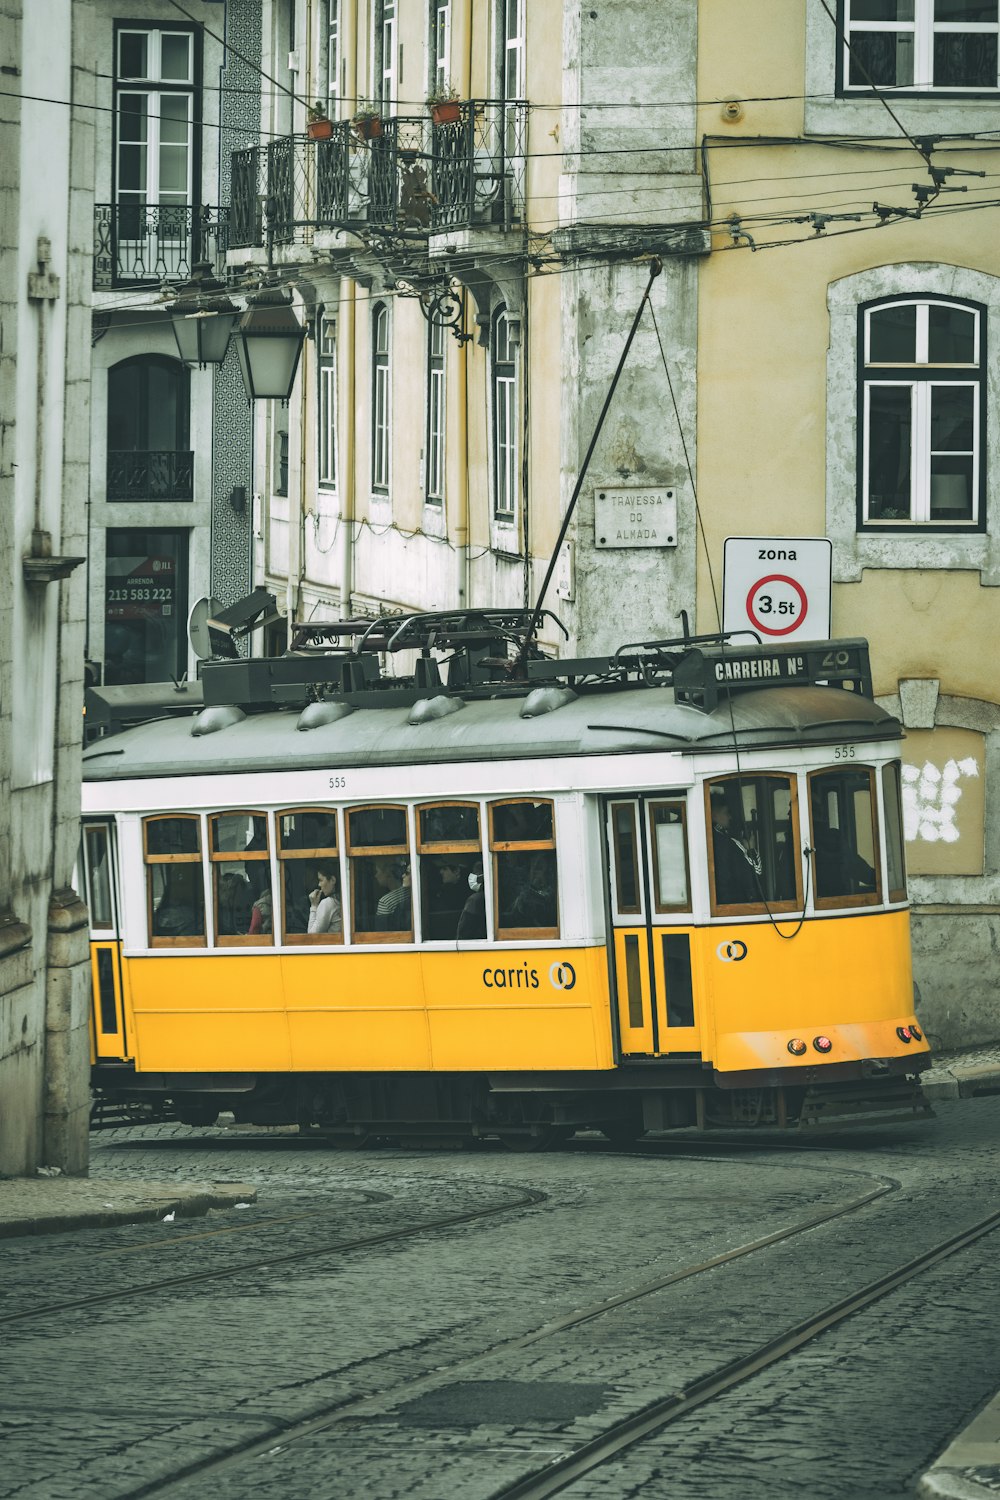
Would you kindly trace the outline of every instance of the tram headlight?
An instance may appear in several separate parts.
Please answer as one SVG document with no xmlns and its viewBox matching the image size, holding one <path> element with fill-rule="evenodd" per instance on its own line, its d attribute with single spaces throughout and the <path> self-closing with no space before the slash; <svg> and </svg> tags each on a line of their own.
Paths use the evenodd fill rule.
<svg viewBox="0 0 1000 1500">
<path fill-rule="evenodd" d="M 899 1039 L 908 1045 L 913 1039 L 912 1033 L 910 1028 L 906 1026 L 900 1026 L 896 1028 L 896 1033 Z"/>
<path fill-rule="evenodd" d="M 915 1041 L 922 1041 L 922 1033 L 918 1027 L 914 1024 L 911 1024 L 909 1028 L 911 1035 Z"/>
<path fill-rule="evenodd" d="M 801 1056 L 807 1052 L 807 1044 L 803 1039 L 791 1039 L 787 1044 L 787 1049 L 793 1056 Z"/>
<path fill-rule="evenodd" d="M 832 1041 L 828 1036 L 820 1035 L 813 1038 L 813 1046 L 819 1052 L 825 1054 L 831 1052 L 833 1045 Z"/>
</svg>

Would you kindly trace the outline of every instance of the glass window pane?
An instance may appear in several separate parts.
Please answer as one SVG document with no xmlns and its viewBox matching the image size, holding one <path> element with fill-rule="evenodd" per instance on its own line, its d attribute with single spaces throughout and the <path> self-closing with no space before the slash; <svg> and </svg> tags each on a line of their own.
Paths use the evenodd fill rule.
<svg viewBox="0 0 1000 1500">
<path fill-rule="evenodd" d="M 934 21 L 955 23 L 966 22 L 993 24 L 998 22 L 998 0 L 934 0 Z"/>
<path fill-rule="evenodd" d="M 906 891 L 899 765 L 895 763 L 884 767 L 882 771 L 888 883 L 890 900 L 905 899 Z"/>
<path fill-rule="evenodd" d="M 474 806 L 449 805 L 423 809 L 419 811 L 419 836 L 422 844 L 479 841 L 479 808 Z"/>
<path fill-rule="evenodd" d="M 495 843 L 516 842 L 529 842 L 539 840 L 549 840 L 553 838 L 552 803 L 523 801 L 496 805 L 493 809 L 493 838 Z"/>
<path fill-rule="evenodd" d="M 849 74 L 849 83 L 854 86 L 905 87 L 912 85 L 914 48 L 912 32 L 869 32 L 855 30 L 850 35 L 851 48 Z"/>
<path fill-rule="evenodd" d="M 108 853 L 108 834 L 106 829 L 90 827 L 85 830 L 86 864 L 91 927 L 97 929 L 110 929 L 113 925 L 113 915 L 111 895 L 111 880 Z"/>
<path fill-rule="evenodd" d="M 873 364 L 898 363 L 913 363 L 916 359 L 916 318 L 917 310 L 915 304 L 897 304 L 869 313 L 869 346 L 868 363 Z"/>
<path fill-rule="evenodd" d="M 655 903 L 659 911 L 679 907 L 686 907 L 689 903 L 686 843 L 683 809 L 678 806 L 659 805 L 651 808 L 651 834 L 654 852 L 654 871 L 656 884 Z"/>
<path fill-rule="evenodd" d="M 119 57 L 118 72 L 119 78 L 139 79 L 148 78 L 148 39 L 146 33 L 123 32 L 119 34 Z"/>
<path fill-rule="evenodd" d="M 408 940 L 412 931 L 411 873 L 408 860 L 387 856 L 351 858 L 352 887 L 352 911 L 354 932 L 363 936 L 378 933 L 394 935 L 400 940 Z"/>
<path fill-rule="evenodd" d="M 931 449 L 935 452 L 971 451 L 974 443 L 973 429 L 975 397 L 973 388 L 965 385 L 935 385 L 931 389 Z"/>
<path fill-rule="evenodd" d="M 469 881 L 470 874 L 479 875 L 479 889 L 481 885 L 482 860 L 478 855 L 441 854 L 422 856 L 420 864 L 422 925 L 421 937 L 426 941 L 441 941 L 457 939 L 459 932 L 459 923 L 472 893 Z"/>
<path fill-rule="evenodd" d="M 171 938 L 196 937 L 203 938 L 205 934 L 204 895 L 201 863 L 185 862 L 147 866 L 147 876 L 152 917 L 152 937 Z"/>
<path fill-rule="evenodd" d="M 933 79 L 935 87 L 997 88 L 998 41 L 996 34 L 970 33 L 939 33 L 934 37 L 934 70 Z"/>
<path fill-rule="evenodd" d="M 211 849 L 213 853 L 226 852 L 267 851 L 267 820 L 264 814 L 241 812 L 218 815 L 211 819 Z"/>
<path fill-rule="evenodd" d="M 815 893 L 816 900 L 842 900 L 852 897 L 877 893 L 873 791 L 870 774 L 863 771 L 837 771 L 811 776 L 810 787 Z"/>
<path fill-rule="evenodd" d="M 186 148 L 168 145 L 162 145 L 159 152 L 159 189 L 161 194 L 183 199 L 187 192 L 188 172 L 188 156 Z"/>
<path fill-rule="evenodd" d="M 160 95 L 160 133 L 161 141 L 173 143 L 186 143 L 189 135 L 188 116 L 188 95 Z"/>
<path fill-rule="evenodd" d="M 850 0 L 850 22 L 886 22 L 905 23 L 914 21 L 914 0 Z"/>
<path fill-rule="evenodd" d="M 742 777 L 712 784 L 710 800 L 714 898 L 716 906 L 795 902 L 798 898 L 798 856 L 793 837 L 791 782 L 785 777 Z"/>
<path fill-rule="evenodd" d="M 124 94 L 119 97 L 118 131 L 120 143 L 142 143 L 148 140 L 148 96 L 144 94 Z"/>
<path fill-rule="evenodd" d="M 555 929 L 558 923 L 556 853 L 552 848 L 531 851 L 498 853 L 495 857 L 498 911 L 498 925 L 500 929 Z"/>
<path fill-rule="evenodd" d="M 217 918 L 217 932 L 219 936 L 246 935 L 249 930 L 255 896 L 242 861 L 223 860 L 213 864 L 213 873 Z"/>
<path fill-rule="evenodd" d="M 161 77 L 165 80 L 185 82 L 191 80 L 191 39 L 190 35 L 165 33 L 161 37 Z"/>
<path fill-rule="evenodd" d="M 619 804 L 613 808 L 613 828 L 618 912 L 625 914 L 638 913 L 641 909 L 635 815 L 634 804 Z"/>
<path fill-rule="evenodd" d="M 869 393 L 868 484 L 868 519 L 908 519 L 910 514 L 911 443 L 912 439 L 911 388 L 907 386 L 870 386 Z"/>
<path fill-rule="evenodd" d="M 187 531 L 109 529 L 106 533 L 105 598 L 105 682 L 110 685 L 145 682 L 163 682 L 182 673 L 187 659 Z"/>
<path fill-rule="evenodd" d="M 974 460 L 972 455 L 932 455 L 931 464 L 930 520 L 935 521 L 967 521 L 973 519 L 974 508 L 973 504 Z"/>
<path fill-rule="evenodd" d="M 306 809 L 301 811 L 284 813 L 279 816 L 280 846 L 283 850 L 326 849 L 335 851 L 337 847 L 337 825 L 335 812 L 318 809 Z"/>
<path fill-rule="evenodd" d="M 197 819 L 188 817 L 149 819 L 145 824 L 147 852 L 151 855 L 198 854 L 200 850 L 200 827 Z"/>
<path fill-rule="evenodd" d="M 975 347 L 976 315 L 970 311 L 955 307 L 931 304 L 928 309 L 928 358 L 930 363 L 948 363 L 971 364 L 975 362 Z"/>
<path fill-rule="evenodd" d="M 401 808 L 375 807 L 376 808 L 353 809 L 348 812 L 348 830 L 350 843 L 353 849 L 366 847 L 371 848 L 398 847 L 405 849 L 408 843 L 405 811 Z"/>
</svg>

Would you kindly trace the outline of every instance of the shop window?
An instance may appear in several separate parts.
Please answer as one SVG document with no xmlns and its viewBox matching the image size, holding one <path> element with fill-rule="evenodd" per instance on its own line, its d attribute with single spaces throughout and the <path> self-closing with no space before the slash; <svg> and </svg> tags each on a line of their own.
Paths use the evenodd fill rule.
<svg viewBox="0 0 1000 1500">
<path fill-rule="evenodd" d="M 341 944 L 344 940 L 344 929 L 337 815 L 333 809 L 303 808 L 278 813 L 278 855 L 281 885 L 284 941 L 291 944 Z"/>
<path fill-rule="evenodd" d="M 479 806 L 475 804 L 441 803 L 417 808 L 417 844 L 419 859 L 421 906 L 421 938 L 425 941 L 471 940 L 486 938 L 486 922 Z"/>
<path fill-rule="evenodd" d="M 194 815 L 147 817 L 143 822 L 143 842 L 146 879 L 147 922 L 150 946 L 205 946 L 206 938 L 200 820 Z"/>
<path fill-rule="evenodd" d="M 814 903 L 817 909 L 878 904 L 881 899 L 879 868 L 880 864 L 874 772 L 866 767 L 814 772 L 809 777 Z"/>
<path fill-rule="evenodd" d="M 558 886 L 553 804 L 549 801 L 519 799 L 490 804 L 490 846 L 493 874 L 496 935 L 498 939 L 557 937 L 559 933 Z"/>
<path fill-rule="evenodd" d="M 267 815 L 261 812 L 236 811 L 213 815 L 210 819 L 210 856 L 216 939 L 220 946 L 273 944 L 273 896 L 271 885 Z"/>
<path fill-rule="evenodd" d="M 168 681 L 182 676 L 187 662 L 186 622 L 188 609 L 188 531 L 109 529 L 106 533 L 104 679 L 107 685 Z"/>
<path fill-rule="evenodd" d="M 365 943 L 386 942 L 412 942 L 413 924 L 410 858 L 406 808 L 399 806 L 372 806 L 347 810 L 347 850 L 350 874 L 350 903 L 353 941 Z"/>
</svg>

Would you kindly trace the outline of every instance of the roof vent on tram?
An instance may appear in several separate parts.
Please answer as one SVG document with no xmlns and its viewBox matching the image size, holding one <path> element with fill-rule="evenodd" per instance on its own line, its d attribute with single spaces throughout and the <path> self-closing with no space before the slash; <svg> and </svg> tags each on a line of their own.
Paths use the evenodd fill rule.
<svg viewBox="0 0 1000 1500">
<path fill-rule="evenodd" d="M 307 731 L 334 723 L 352 714 L 355 710 L 353 706 L 342 702 L 321 701 L 308 704 L 297 717 L 296 728 L 300 731 Z"/>
<path fill-rule="evenodd" d="M 197 714 L 192 723 L 191 736 L 198 737 L 218 732 L 245 719 L 246 715 L 244 711 L 234 705 L 215 704 L 207 707 Z"/>
<path fill-rule="evenodd" d="M 441 719 L 457 712 L 466 707 L 463 699 L 440 694 L 432 698 L 418 700 L 411 708 L 408 718 L 408 723 L 413 726 Z"/>
<path fill-rule="evenodd" d="M 520 717 L 524 719 L 537 717 L 554 711 L 577 700 L 577 695 L 572 689 L 552 686 L 536 688 L 528 694 L 520 710 Z"/>
</svg>

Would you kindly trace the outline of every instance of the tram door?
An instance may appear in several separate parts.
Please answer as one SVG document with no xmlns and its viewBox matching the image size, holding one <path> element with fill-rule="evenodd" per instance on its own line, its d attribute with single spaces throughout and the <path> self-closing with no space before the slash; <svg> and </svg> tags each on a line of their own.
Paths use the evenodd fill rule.
<svg viewBox="0 0 1000 1500">
<path fill-rule="evenodd" d="M 685 799 L 682 794 L 608 799 L 607 827 L 614 962 L 622 1056 L 697 1055 L 700 1051 L 700 1030 L 694 1000 L 691 954 L 691 898 Z"/>
<path fill-rule="evenodd" d="M 85 823 L 83 829 L 83 859 L 86 901 L 90 912 L 90 927 L 93 1011 L 93 1039 L 95 1060 L 127 1057 L 126 1046 L 120 949 L 119 905 L 116 878 L 117 865 L 115 828 L 111 822 L 95 821 Z"/>
</svg>

